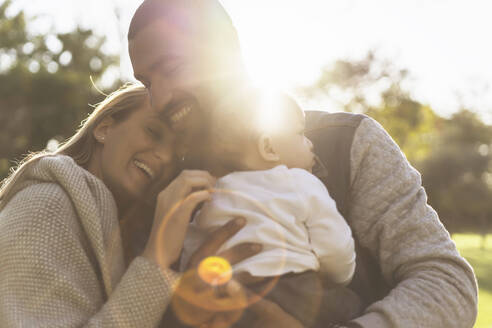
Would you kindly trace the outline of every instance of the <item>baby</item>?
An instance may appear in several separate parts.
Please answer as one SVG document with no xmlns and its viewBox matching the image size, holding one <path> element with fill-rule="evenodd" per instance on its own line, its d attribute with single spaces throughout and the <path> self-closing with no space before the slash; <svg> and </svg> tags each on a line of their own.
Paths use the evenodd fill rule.
<svg viewBox="0 0 492 328">
<path fill-rule="evenodd" d="M 204 135 L 203 146 L 191 156 L 201 164 L 201 168 L 221 177 L 217 181 L 212 200 L 204 205 L 194 218 L 184 245 L 184 261 L 198 247 L 209 232 L 223 225 L 233 217 L 245 217 L 248 224 L 222 246 L 224 250 L 243 242 L 257 242 L 263 245 L 262 252 L 233 266 L 234 273 L 245 271 L 256 277 L 278 278 L 272 291 L 261 290 L 272 284 L 262 283 L 255 287 L 258 292 L 265 294 L 309 328 L 319 321 L 324 324 L 347 320 L 358 311 L 348 310 L 341 297 L 347 293 L 351 303 L 356 298 L 348 289 L 342 292 L 334 286 L 346 285 L 350 282 L 355 270 L 355 258 L 354 243 L 349 226 L 337 210 L 336 205 L 322 182 L 311 173 L 315 160 L 311 142 L 304 134 L 304 113 L 294 100 L 282 93 L 267 97 L 255 91 L 249 91 L 225 105 L 211 116 L 208 131 Z M 235 327 L 248 327 L 247 312 Z M 330 288 L 322 287 L 320 281 L 329 281 Z"/>
</svg>

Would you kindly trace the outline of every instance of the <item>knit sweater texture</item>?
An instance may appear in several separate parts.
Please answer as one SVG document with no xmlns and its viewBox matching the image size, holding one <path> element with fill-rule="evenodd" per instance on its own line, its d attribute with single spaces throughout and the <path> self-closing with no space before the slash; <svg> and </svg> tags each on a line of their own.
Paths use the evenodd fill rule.
<svg viewBox="0 0 492 328">
<path fill-rule="evenodd" d="M 44 157 L 31 164 L 0 204 L 0 327 L 156 327 L 169 302 L 172 288 L 180 276 L 170 270 L 162 270 L 155 264 L 142 257 L 137 257 L 126 267 L 124 263 L 123 250 L 115 202 L 112 195 L 103 182 L 75 163 L 69 156 L 56 155 Z"/>
<path fill-rule="evenodd" d="M 58 156 L 42 160 L 30 170 L 0 206 L 0 327 L 154 327 L 168 303 L 171 287 L 176 278 L 172 271 L 161 271 L 153 264 L 140 257 L 136 258 L 125 271 L 114 202 L 109 192 L 101 182 L 67 158 Z M 350 155 L 350 199 L 346 219 L 352 229 L 353 234 L 378 262 L 385 280 L 392 289 L 386 297 L 368 307 L 363 315 L 353 321 L 364 328 L 415 327 L 435 328 L 446 327 L 466 328 L 473 326 L 477 312 L 477 284 L 472 268 L 460 255 L 436 213 L 428 204 L 419 173 L 410 165 L 396 144 L 380 125 L 370 118 L 364 118 L 356 130 Z"/>
<path fill-rule="evenodd" d="M 414 327 L 437 328 L 448 327 L 465 328 L 473 326 L 477 313 L 477 284 L 472 268 L 458 252 L 449 234 L 440 221 L 437 214 L 427 203 L 427 197 L 421 181 L 421 176 L 409 163 L 397 145 L 381 126 L 371 118 L 364 118 L 356 130 L 351 150 L 350 199 L 346 219 L 352 229 L 353 234 L 362 246 L 368 249 L 379 264 L 385 281 L 392 289 L 387 296 L 367 308 L 364 315 L 353 321 L 365 328 Z"/>
</svg>

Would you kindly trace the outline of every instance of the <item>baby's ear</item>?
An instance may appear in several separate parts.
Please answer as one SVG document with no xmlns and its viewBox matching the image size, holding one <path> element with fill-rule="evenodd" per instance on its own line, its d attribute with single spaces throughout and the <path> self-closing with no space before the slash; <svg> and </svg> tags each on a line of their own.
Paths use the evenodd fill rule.
<svg viewBox="0 0 492 328">
<path fill-rule="evenodd" d="M 270 135 L 266 134 L 262 134 L 258 139 L 258 150 L 260 155 L 265 161 L 272 162 L 276 162 L 280 160 L 280 158 L 276 152 L 273 146 L 272 142 L 272 138 Z"/>
</svg>

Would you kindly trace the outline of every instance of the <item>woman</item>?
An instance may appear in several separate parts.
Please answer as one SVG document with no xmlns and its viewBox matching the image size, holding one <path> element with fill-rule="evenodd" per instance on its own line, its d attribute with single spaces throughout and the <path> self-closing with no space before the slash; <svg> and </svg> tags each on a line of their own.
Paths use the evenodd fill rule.
<svg viewBox="0 0 492 328">
<path fill-rule="evenodd" d="M 146 91 L 142 86 L 129 85 L 114 93 L 96 107 L 77 133 L 52 154 L 44 152 L 28 156 L 4 183 L 0 191 L 0 302 L 0 327 L 120 327 L 155 327 L 169 303 L 173 287 L 180 276 L 168 267 L 178 259 L 191 214 L 198 204 L 208 199 L 215 179 L 205 171 L 183 171 L 170 183 L 176 172 L 174 152 L 178 142 L 163 120 L 151 109 Z M 131 242 L 130 233 L 121 234 L 120 226 L 125 222 L 147 222 L 144 213 L 153 208 L 149 238 L 145 240 L 141 254 L 126 253 L 126 264 L 123 245 Z M 244 225 L 244 220 L 235 219 L 217 231 L 195 254 L 190 262 L 193 267 L 205 256 L 214 254 L 220 245 Z M 221 254 L 233 263 L 255 254 L 254 245 L 244 245 Z M 269 312 L 267 320 L 275 320 L 279 311 L 274 304 L 267 304 L 260 311 Z M 290 319 L 281 313 L 281 320 Z"/>
</svg>

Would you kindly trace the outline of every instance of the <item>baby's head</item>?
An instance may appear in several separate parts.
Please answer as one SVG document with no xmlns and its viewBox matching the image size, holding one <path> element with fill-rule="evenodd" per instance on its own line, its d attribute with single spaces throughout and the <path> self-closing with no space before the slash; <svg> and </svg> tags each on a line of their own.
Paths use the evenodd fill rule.
<svg viewBox="0 0 492 328">
<path fill-rule="evenodd" d="M 310 171 L 314 164 L 314 155 L 312 151 L 312 143 L 304 134 L 305 124 L 304 113 L 295 100 L 283 93 L 262 94 L 257 90 L 242 91 L 239 96 L 229 97 L 228 101 L 214 111 L 208 123 L 209 128 L 203 135 L 199 148 L 201 168 L 208 170 L 214 175 L 221 176 L 234 171 L 255 170 L 269 169 L 282 164 L 290 168 L 301 168 Z"/>
</svg>

